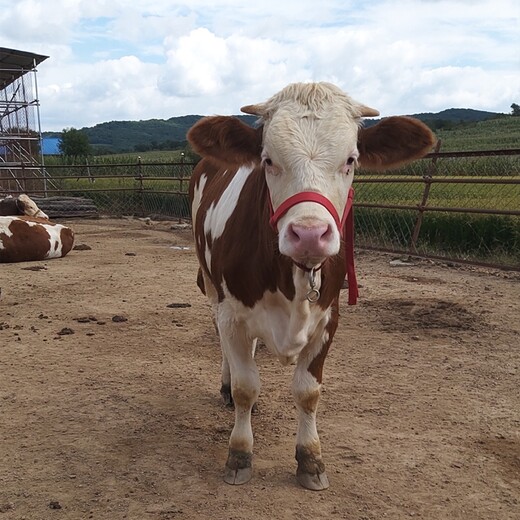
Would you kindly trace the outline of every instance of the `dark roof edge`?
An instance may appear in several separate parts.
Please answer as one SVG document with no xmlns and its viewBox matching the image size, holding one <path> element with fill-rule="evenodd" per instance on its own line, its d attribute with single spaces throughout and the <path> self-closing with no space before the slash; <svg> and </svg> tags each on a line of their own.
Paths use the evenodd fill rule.
<svg viewBox="0 0 520 520">
<path fill-rule="evenodd" d="M 32 69 L 34 65 L 37 65 L 50 57 L 30 52 L 2 47 L 0 47 L 0 67 L 4 64 L 15 65 L 19 65 L 23 68 L 28 68 Z"/>
</svg>

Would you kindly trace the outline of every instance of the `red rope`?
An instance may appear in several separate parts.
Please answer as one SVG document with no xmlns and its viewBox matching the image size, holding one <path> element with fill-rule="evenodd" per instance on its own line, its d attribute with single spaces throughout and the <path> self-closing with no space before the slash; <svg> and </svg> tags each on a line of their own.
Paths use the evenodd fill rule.
<svg viewBox="0 0 520 520">
<path fill-rule="evenodd" d="M 334 206 L 327 198 L 320 194 L 315 192 L 300 192 L 286 199 L 274 212 L 270 196 L 269 201 L 271 216 L 269 221 L 271 226 L 276 230 L 276 225 L 278 221 L 290 208 L 299 203 L 304 202 L 314 202 L 323 205 L 329 212 L 333 218 L 344 240 L 345 246 L 346 267 L 348 287 L 348 305 L 356 305 L 359 294 L 355 270 L 354 253 L 354 225 L 353 204 L 354 190 L 351 186 L 348 196 L 346 205 L 341 220 Z"/>
<path fill-rule="evenodd" d="M 348 289 L 348 305 L 356 305 L 359 293 L 355 269 L 354 250 L 354 212 L 353 205 L 354 189 L 350 187 L 350 189 L 344 214 L 344 225 L 342 229 L 342 232 L 345 244 L 345 249 Z"/>
</svg>

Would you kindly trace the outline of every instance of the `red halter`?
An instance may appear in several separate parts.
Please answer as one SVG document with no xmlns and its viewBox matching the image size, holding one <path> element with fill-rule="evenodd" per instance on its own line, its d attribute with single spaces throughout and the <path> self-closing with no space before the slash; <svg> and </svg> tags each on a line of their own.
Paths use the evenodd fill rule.
<svg viewBox="0 0 520 520">
<path fill-rule="evenodd" d="M 280 218 L 291 208 L 295 205 L 302 202 L 314 202 L 320 204 L 326 208 L 332 216 L 345 243 L 346 262 L 348 286 L 348 305 L 355 305 L 359 294 L 355 271 L 354 256 L 354 243 L 353 239 L 354 233 L 353 200 L 354 190 L 351 186 L 348 196 L 346 205 L 341 220 L 333 204 L 327 198 L 320 194 L 315 192 L 300 192 L 290 197 L 286 200 L 274 211 L 270 197 L 269 202 L 271 216 L 269 222 L 276 232 L 276 225 Z"/>
</svg>

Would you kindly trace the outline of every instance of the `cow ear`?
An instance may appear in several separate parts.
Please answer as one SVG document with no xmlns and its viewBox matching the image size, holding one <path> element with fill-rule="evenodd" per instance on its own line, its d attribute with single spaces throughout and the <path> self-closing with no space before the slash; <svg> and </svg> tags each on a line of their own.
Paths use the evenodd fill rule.
<svg viewBox="0 0 520 520">
<path fill-rule="evenodd" d="M 360 154 L 359 161 L 361 167 L 368 170 L 384 170 L 398 167 L 421 157 L 430 152 L 436 141 L 435 136 L 427 126 L 419 120 L 408 117 L 390 117 L 369 128 L 361 128 L 358 135 L 358 149 Z"/>
<path fill-rule="evenodd" d="M 187 133 L 187 138 L 195 152 L 202 156 L 212 158 L 224 162 L 236 164 L 242 164 L 260 161 L 262 138 L 262 128 L 255 129 L 247 125 L 235 117 L 225 116 L 213 116 L 200 119 Z"/>
</svg>

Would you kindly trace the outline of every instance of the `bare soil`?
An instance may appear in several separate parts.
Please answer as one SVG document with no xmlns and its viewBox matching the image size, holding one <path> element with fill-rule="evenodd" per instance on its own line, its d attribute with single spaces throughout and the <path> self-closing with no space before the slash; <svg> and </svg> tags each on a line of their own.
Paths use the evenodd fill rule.
<svg viewBox="0 0 520 520">
<path fill-rule="evenodd" d="M 255 433 L 254 479 L 244 486 L 232 487 L 221 480 L 234 413 L 220 403 L 220 353 L 207 302 L 195 285 L 197 265 L 189 229 L 162 222 L 105 220 L 68 222 L 76 230 L 76 244 L 87 244 L 91 249 L 73 251 L 62 260 L 0 265 L 0 520 L 95 519 L 163 520 L 168 519 L 304 519 L 341 518 L 356 520 L 421 518 L 434 519 L 506 520 L 520 517 L 520 276 L 512 273 L 418 261 L 411 265 L 391 266 L 392 256 L 359 251 L 357 261 L 361 298 L 356 307 L 348 307 L 342 295 L 340 327 L 326 363 L 318 423 L 331 488 L 321 494 L 301 489 L 295 481 L 294 439 L 296 415 L 290 391 L 291 367 L 283 367 L 261 347 L 257 355 L 263 386 L 253 426 Z"/>
</svg>

